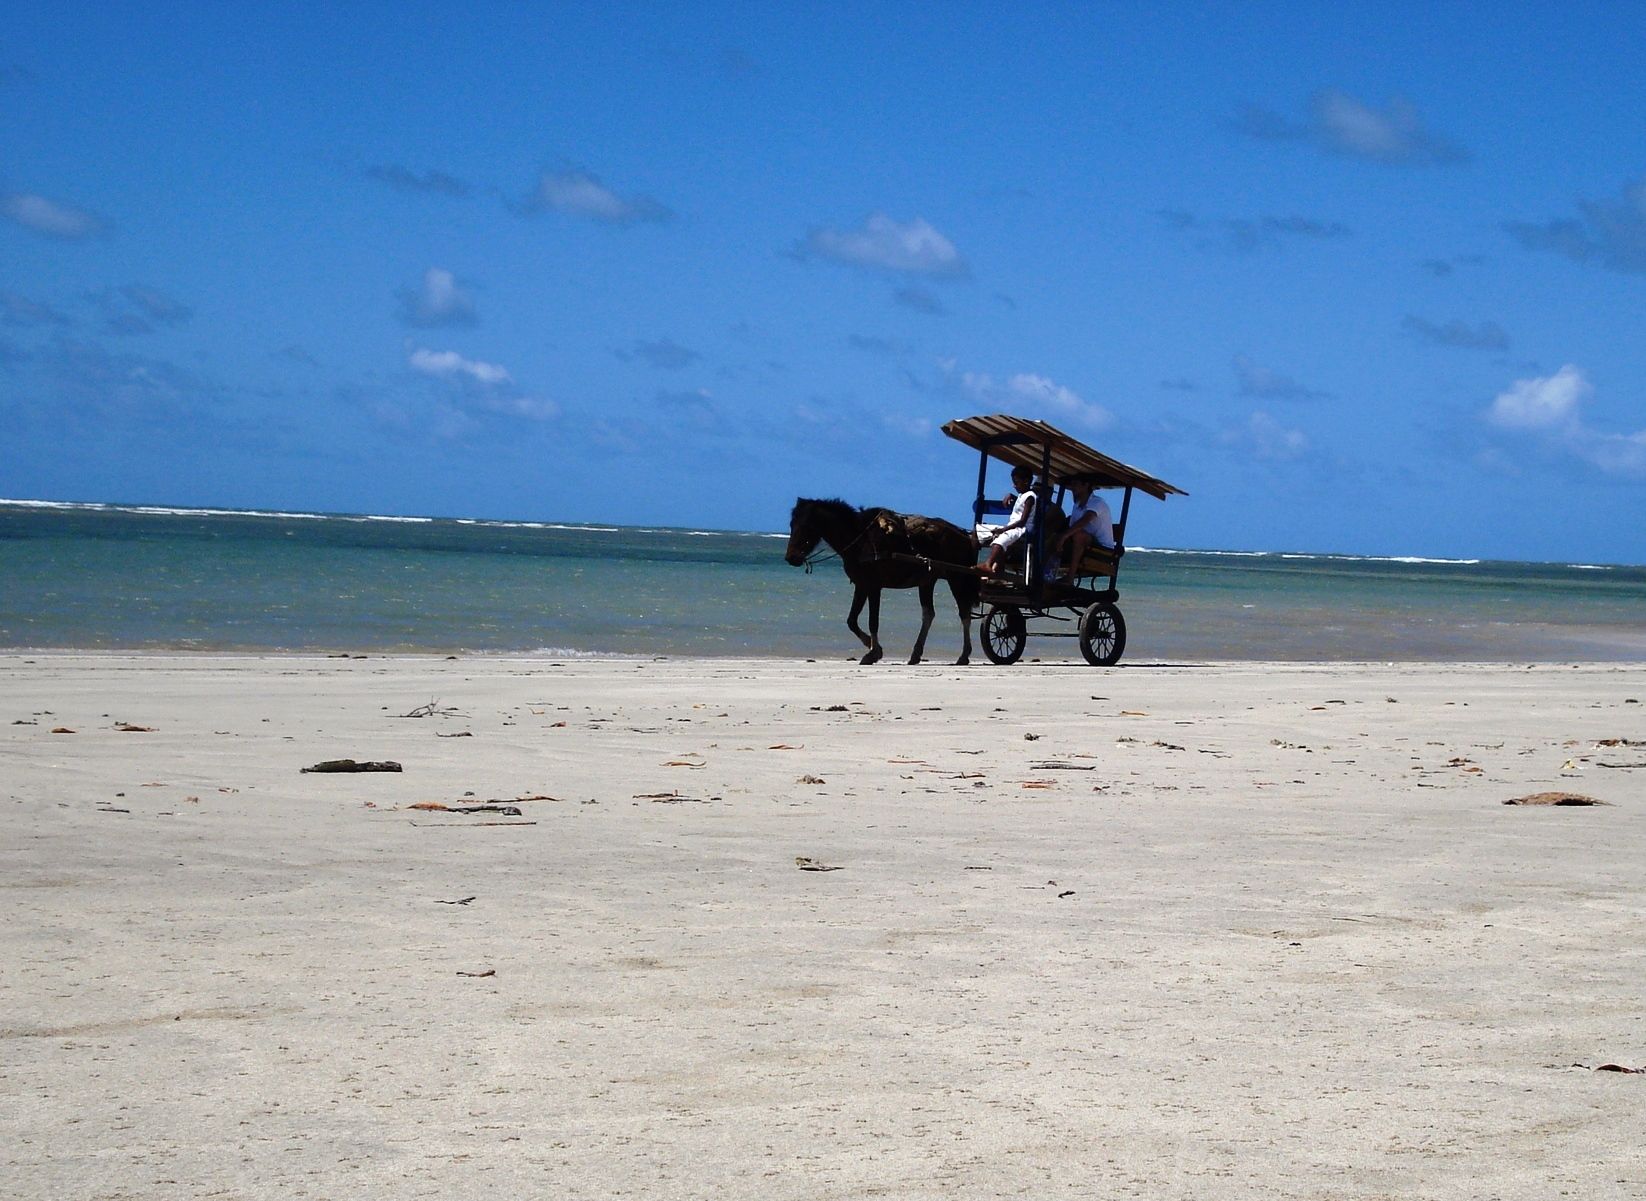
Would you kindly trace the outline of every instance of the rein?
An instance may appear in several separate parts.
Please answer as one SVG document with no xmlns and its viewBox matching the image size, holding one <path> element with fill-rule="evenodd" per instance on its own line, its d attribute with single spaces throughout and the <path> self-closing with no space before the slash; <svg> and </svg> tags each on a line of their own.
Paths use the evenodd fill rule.
<svg viewBox="0 0 1646 1201">
<path fill-rule="evenodd" d="M 815 551 L 802 562 L 806 574 L 812 574 L 815 565 L 827 561 L 831 558 L 840 557 L 840 552 L 830 549 L 820 553 Z"/>
<path fill-rule="evenodd" d="M 872 521 L 865 524 L 863 529 L 853 538 L 838 549 L 831 548 L 821 552 L 816 550 L 804 560 L 803 564 L 806 574 L 811 574 L 815 565 L 827 561 L 832 558 L 840 558 L 844 561 L 844 554 L 865 537 L 869 532 L 873 525 Z"/>
</svg>

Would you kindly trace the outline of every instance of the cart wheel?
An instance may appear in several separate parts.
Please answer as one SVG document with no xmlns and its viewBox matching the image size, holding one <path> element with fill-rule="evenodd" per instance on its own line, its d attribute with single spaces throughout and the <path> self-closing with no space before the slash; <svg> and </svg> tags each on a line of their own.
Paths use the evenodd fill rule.
<svg viewBox="0 0 1646 1201">
<path fill-rule="evenodd" d="M 1097 666 L 1111 666 L 1119 661 L 1124 650 L 1126 639 L 1126 629 L 1123 617 L 1117 606 L 1107 601 L 1097 601 L 1088 608 L 1081 619 L 1079 629 L 1079 642 L 1082 653 L 1088 663 Z"/>
<path fill-rule="evenodd" d="M 984 618 L 981 633 L 981 645 L 985 656 L 993 663 L 1001 665 L 1011 665 L 1021 658 L 1026 642 L 1026 623 L 1020 611 L 1014 608 L 996 606 L 989 609 Z"/>
</svg>

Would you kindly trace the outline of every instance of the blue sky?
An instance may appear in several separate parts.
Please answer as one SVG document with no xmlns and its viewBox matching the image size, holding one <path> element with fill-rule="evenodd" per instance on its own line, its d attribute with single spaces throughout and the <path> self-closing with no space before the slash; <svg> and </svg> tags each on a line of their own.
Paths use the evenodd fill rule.
<svg viewBox="0 0 1646 1201">
<path fill-rule="evenodd" d="M 1141 545 L 1646 563 L 1646 11 L 1631 5 L 1018 5 L 146 6 L 13 4 L 0 40 L 0 496 L 777 529 L 798 493 L 960 517 L 969 503 L 975 460 L 936 431 L 946 418 L 998 410 L 1043 418 L 1190 491 L 1189 499 L 1139 505 L 1129 541 Z"/>
</svg>

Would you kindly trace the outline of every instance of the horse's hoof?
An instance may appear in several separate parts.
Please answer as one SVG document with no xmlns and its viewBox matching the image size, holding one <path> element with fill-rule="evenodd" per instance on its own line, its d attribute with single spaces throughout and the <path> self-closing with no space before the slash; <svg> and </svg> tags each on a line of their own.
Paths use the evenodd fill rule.
<svg viewBox="0 0 1646 1201">
<path fill-rule="evenodd" d="M 963 666 L 969 665 L 970 661 L 970 658 L 969 654 L 962 654 L 956 661 L 956 665 Z"/>
<path fill-rule="evenodd" d="M 918 665 L 921 661 L 921 657 L 915 656 L 908 659 L 908 665 Z"/>
<path fill-rule="evenodd" d="M 878 662 L 883 656 L 883 652 L 879 650 L 871 650 L 858 661 L 863 665 L 871 665 Z"/>
</svg>

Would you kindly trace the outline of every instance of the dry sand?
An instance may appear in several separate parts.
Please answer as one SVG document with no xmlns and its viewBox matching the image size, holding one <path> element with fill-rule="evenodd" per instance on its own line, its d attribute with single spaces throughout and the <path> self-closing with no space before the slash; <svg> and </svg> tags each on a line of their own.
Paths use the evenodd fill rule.
<svg viewBox="0 0 1646 1201">
<path fill-rule="evenodd" d="M 839 663 L 15 656 L 0 658 L 0 1179 L 15 1198 L 972 1198 L 1518 1198 L 1646 1196 L 1646 1077 L 1591 1069 L 1646 1066 L 1646 748 L 1599 740 L 1646 740 L 1646 666 L 1538 667 L 1275 665 L 862 669 Z M 301 775 L 300 767 L 339 757 L 399 760 L 402 774 Z M 1608 807 L 1505 807 L 1505 799 L 1542 790 L 1593 794 Z M 521 817 L 411 809 L 518 798 Z M 399 717 L 428 701 L 455 714 Z M 841 870 L 799 871 L 800 856 Z"/>
</svg>

